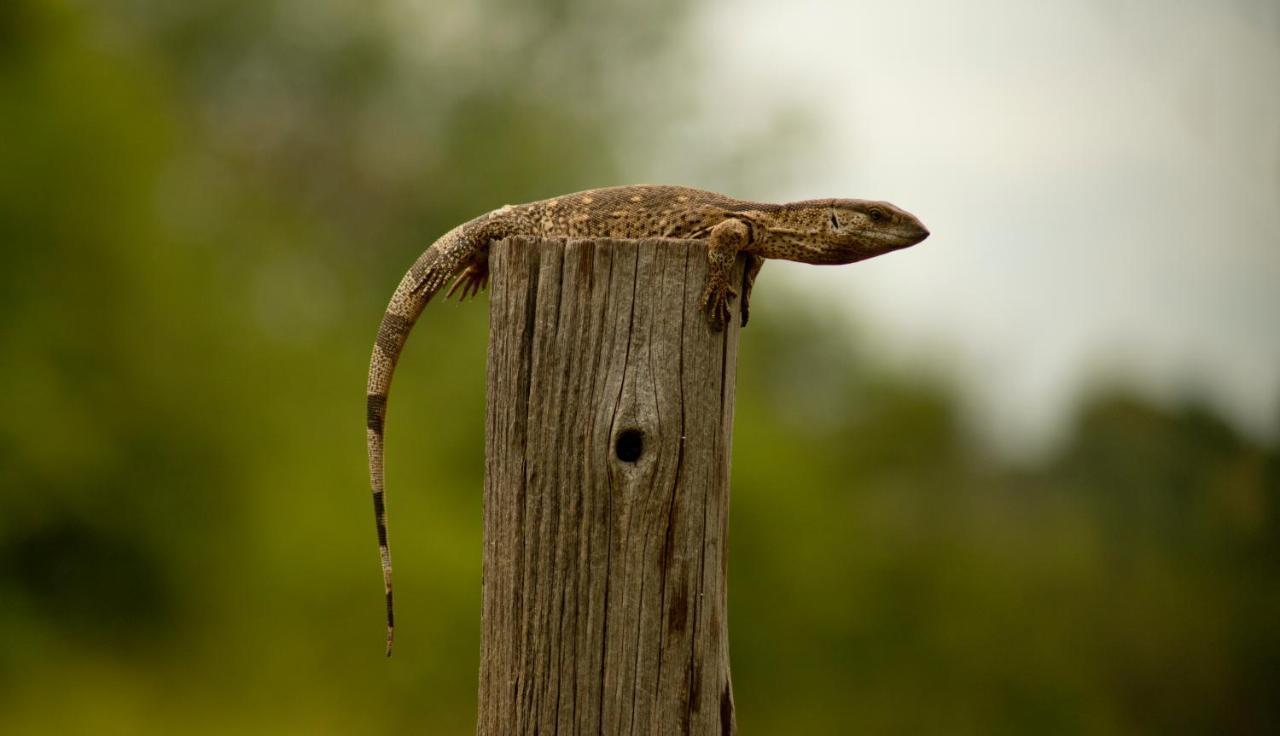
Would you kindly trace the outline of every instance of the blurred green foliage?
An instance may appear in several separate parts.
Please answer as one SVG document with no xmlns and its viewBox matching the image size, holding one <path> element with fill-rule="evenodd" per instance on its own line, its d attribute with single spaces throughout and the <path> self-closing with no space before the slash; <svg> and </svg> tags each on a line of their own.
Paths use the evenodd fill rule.
<svg viewBox="0 0 1280 736">
<path fill-rule="evenodd" d="M 365 477 L 362 413 L 367 350 L 390 287 L 435 233 L 497 204 L 616 182 L 619 156 L 652 134 L 651 99 L 678 100 L 681 89 L 659 89 L 643 70 L 681 58 L 682 2 L 621 2 L 606 10 L 585 0 L 437 4 L 211 0 L 8 0 L 0 5 L 0 697 L 0 733 L 466 733 L 472 730 L 478 644 L 484 309 L 441 304 L 426 313 L 397 384 L 397 407 L 430 407 L 437 423 L 391 421 L 388 444 L 403 631 L 395 660 L 380 657 L 380 593 Z M 1253 444 L 1202 406 L 1160 407 L 1117 389 L 1085 403 L 1061 452 L 1031 467 L 1010 467 L 971 442 L 947 383 L 895 376 L 866 358 L 840 328 L 779 306 L 759 309 L 742 345 L 735 447 L 731 601 L 735 684 L 743 728 L 754 733 L 1275 733 L 1280 726 L 1274 683 L 1280 680 L 1280 449 Z"/>
</svg>

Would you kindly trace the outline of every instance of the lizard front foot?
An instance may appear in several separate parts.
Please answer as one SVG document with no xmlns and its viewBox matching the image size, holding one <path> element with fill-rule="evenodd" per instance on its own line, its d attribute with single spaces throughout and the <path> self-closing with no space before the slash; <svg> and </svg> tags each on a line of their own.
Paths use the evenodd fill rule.
<svg viewBox="0 0 1280 736">
<path fill-rule="evenodd" d="M 722 331 L 728 323 L 730 318 L 729 302 L 738 296 L 737 290 L 731 287 L 725 282 L 708 282 L 701 298 L 701 306 L 713 331 Z"/>
</svg>

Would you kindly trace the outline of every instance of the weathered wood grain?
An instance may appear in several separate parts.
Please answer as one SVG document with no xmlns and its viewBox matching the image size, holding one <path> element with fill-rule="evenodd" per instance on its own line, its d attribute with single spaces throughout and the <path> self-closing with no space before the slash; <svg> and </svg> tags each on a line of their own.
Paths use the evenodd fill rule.
<svg viewBox="0 0 1280 736">
<path fill-rule="evenodd" d="M 510 240 L 492 248 L 486 447 L 483 610 L 478 735 L 523 734 L 732 734 L 735 730 L 726 619 L 726 564 L 731 430 L 738 337 L 737 316 L 725 332 L 713 334 L 697 305 L 706 272 L 703 245 L 688 240 Z"/>
</svg>

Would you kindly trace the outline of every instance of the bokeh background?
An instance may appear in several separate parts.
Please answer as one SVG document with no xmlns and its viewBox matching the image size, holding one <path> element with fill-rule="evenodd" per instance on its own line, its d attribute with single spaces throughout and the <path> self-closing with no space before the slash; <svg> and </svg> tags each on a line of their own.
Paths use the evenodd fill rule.
<svg viewBox="0 0 1280 736">
<path fill-rule="evenodd" d="M 856 3 L 317 0 L 3 0 L 0 18 L 0 734 L 463 734 L 473 731 L 478 643 L 485 305 L 433 304 L 406 349 L 388 429 L 389 483 L 401 622 L 396 658 L 382 658 L 381 596 L 365 473 L 362 391 L 370 344 L 386 298 L 410 261 L 447 227 L 493 207 L 605 184 L 646 181 L 692 184 L 760 200 L 840 195 L 889 199 L 919 214 L 935 233 L 920 247 L 840 270 L 773 264 L 765 269 L 742 343 L 734 456 L 730 599 L 734 687 L 745 734 L 1260 734 L 1280 732 L 1280 253 L 1280 10 L 1271 2 Z"/>
</svg>

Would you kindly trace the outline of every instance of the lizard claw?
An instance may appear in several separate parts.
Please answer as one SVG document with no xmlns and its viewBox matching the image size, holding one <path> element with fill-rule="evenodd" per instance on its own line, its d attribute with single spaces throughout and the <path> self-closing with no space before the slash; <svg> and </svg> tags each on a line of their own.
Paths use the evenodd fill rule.
<svg viewBox="0 0 1280 736">
<path fill-rule="evenodd" d="M 737 290 L 725 284 L 708 283 L 701 298 L 701 306 L 713 331 L 722 331 L 728 323 L 731 317 L 729 302 L 737 298 L 738 294 Z"/>
<path fill-rule="evenodd" d="M 460 287 L 459 302 L 465 301 L 476 295 L 487 286 L 488 276 L 488 269 L 478 269 L 473 266 L 469 266 L 457 277 L 446 294 L 445 299 L 451 298 Z"/>
</svg>

